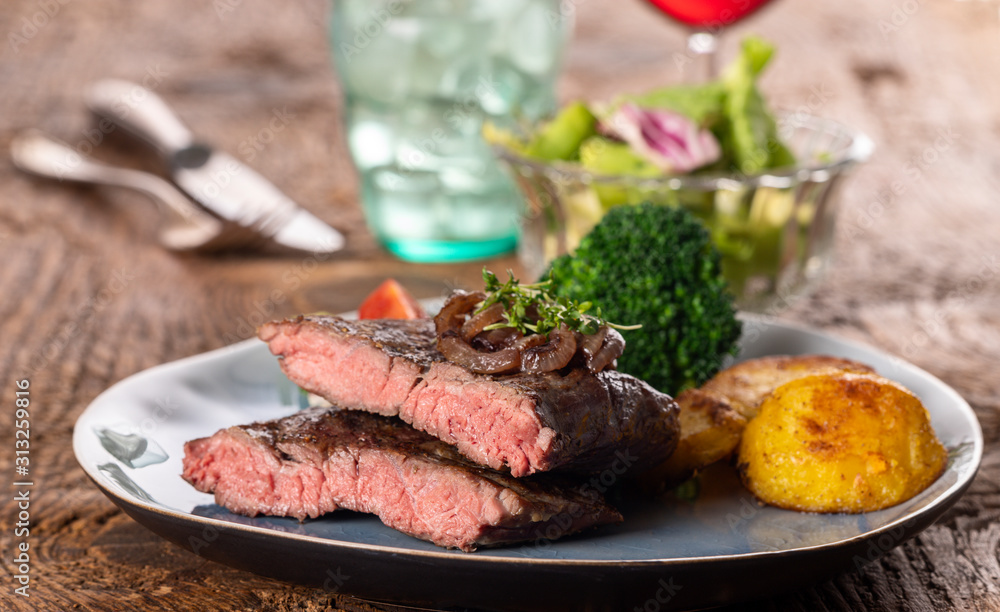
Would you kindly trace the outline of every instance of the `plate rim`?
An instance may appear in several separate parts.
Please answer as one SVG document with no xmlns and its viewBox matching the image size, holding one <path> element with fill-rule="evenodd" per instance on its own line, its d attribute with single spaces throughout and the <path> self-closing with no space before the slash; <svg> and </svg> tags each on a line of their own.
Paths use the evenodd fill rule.
<svg viewBox="0 0 1000 612">
<path fill-rule="evenodd" d="M 79 425 L 91 409 L 121 385 L 138 377 L 153 376 L 166 370 L 179 369 L 204 360 L 214 360 L 227 353 L 234 358 L 245 352 L 259 349 L 265 343 L 254 338 L 151 367 L 123 378 L 95 397 L 74 422 L 73 449 L 75 458 L 90 480 L 107 496 L 119 506 L 133 506 L 146 512 L 161 515 L 166 519 L 192 522 L 204 526 L 223 527 L 253 534 L 372 553 L 407 556 L 419 559 L 560 568 L 585 567 L 644 568 L 722 564 L 777 558 L 845 548 L 880 536 L 921 517 L 933 517 L 928 525 L 958 499 L 971 484 L 980 468 L 984 449 L 982 428 L 972 407 L 954 388 L 922 368 L 879 348 L 812 328 L 797 322 L 784 321 L 763 315 L 739 313 L 744 322 L 789 330 L 815 338 L 833 340 L 852 349 L 875 354 L 917 375 L 928 378 L 954 400 L 955 405 L 971 425 L 972 453 L 969 461 L 954 483 L 925 505 L 878 527 L 853 536 L 823 543 L 781 550 L 651 559 L 571 559 L 493 556 L 488 548 L 470 554 L 448 550 L 419 550 L 394 546 L 346 541 L 280 531 L 182 512 L 163 505 L 129 497 L 104 484 L 100 476 L 92 471 L 82 456 L 79 443 L 86 429 Z M 902 538 L 893 548 L 906 540 Z"/>
</svg>

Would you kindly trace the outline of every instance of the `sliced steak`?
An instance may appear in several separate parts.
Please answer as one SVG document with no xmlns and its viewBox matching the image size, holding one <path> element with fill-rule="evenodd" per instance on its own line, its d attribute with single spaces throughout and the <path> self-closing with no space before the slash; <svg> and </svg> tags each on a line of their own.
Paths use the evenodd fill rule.
<svg viewBox="0 0 1000 612">
<path fill-rule="evenodd" d="M 608 505 L 591 485 L 574 486 L 547 475 L 523 479 L 475 465 L 450 446 L 395 419 L 334 408 L 311 408 L 289 417 L 262 423 L 228 428 L 208 437 L 186 443 L 182 477 L 202 492 L 214 493 L 216 502 L 237 514 L 314 518 L 340 508 L 375 514 L 388 526 L 441 546 L 471 551 L 478 547 L 561 536 L 594 526 L 621 521 L 621 515 Z"/>
<path fill-rule="evenodd" d="M 497 470 L 507 466 L 516 477 L 552 470 L 599 472 L 613 467 L 639 470 L 660 464 L 673 450 L 678 436 L 677 407 L 672 399 L 634 377 L 611 370 L 593 374 L 582 368 L 539 374 L 479 375 L 449 362 L 437 351 L 433 322 L 427 319 L 350 321 L 330 316 L 302 316 L 288 320 L 264 324 L 257 333 L 280 359 L 283 370 L 294 383 L 339 405 L 400 418 L 413 426 L 455 446 L 469 459 Z"/>
</svg>

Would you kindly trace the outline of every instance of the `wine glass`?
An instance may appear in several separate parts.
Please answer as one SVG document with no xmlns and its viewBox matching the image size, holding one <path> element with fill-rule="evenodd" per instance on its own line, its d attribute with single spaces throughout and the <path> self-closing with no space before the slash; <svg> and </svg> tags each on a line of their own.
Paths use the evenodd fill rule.
<svg viewBox="0 0 1000 612">
<path fill-rule="evenodd" d="M 688 52 L 694 55 L 695 61 L 704 67 L 700 70 L 703 78 L 712 79 L 717 75 L 716 54 L 718 43 L 717 37 L 723 28 L 745 18 L 771 0 L 646 0 L 651 4 L 670 17 L 689 27 Z"/>
</svg>

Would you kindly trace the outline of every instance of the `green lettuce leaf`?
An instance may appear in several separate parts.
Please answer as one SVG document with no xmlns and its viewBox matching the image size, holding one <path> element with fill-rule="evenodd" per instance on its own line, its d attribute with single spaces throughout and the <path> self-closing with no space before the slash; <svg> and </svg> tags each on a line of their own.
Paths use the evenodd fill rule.
<svg viewBox="0 0 1000 612">
<path fill-rule="evenodd" d="M 770 43 L 758 37 L 748 37 L 743 41 L 741 54 L 725 69 L 720 82 L 726 93 L 722 110 L 725 126 L 719 130 L 724 149 L 729 153 L 732 165 L 741 172 L 749 174 L 794 163 L 794 157 L 778 137 L 776 122 L 756 85 L 756 79 L 772 57 L 774 49 Z"/>
<path fill-rule="evenodd" d="M 556 160 L 575 160 L 579 158 L 580 145 L 588 138 L 596 133 L 596 117 L 584 103 L 575 102 L 562 109 L 553 119 L 543 126 L 528 145 L 526 151 L 527 155 L 536 159 L 549 161 Z"/>
<path fill-rule="evenodd" d="M 596 174 L 609 176 L 624 175 L 642 177 L 654 177 L 662 175 L 663 171 L 637 153 L 627 144 L 613 141 L 601 136 L 594 136 L 584 141 L 580 148 L 580 159 L 582 166 Z"/>
<path fill-rule="evenodd" d="M 664 109 L 673 111 L 686 116 L 702 127 L 710 127 L 721 118 L 726 91 L 721 82 L 713 82 L 701 85 L 676 85 L 650 91 L 642 94 L 621 96 L 615 104 L 615 108 L 623 102 L 632 102 L 643 108 Z"/>
</svg>

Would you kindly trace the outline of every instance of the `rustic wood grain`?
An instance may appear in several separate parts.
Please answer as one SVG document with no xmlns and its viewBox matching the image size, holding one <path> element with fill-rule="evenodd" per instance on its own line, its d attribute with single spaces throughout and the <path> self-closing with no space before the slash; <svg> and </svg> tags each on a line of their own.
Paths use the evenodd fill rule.
<svg viewBox="0 0 1000 612">
<path fill-rule="evenodd" d="M 109 385 L 150 366 L 216 348 L 247 336 L 251 319 L 318 309 L 347 310 L 387 275 L 396 276 L 422 298 L 476 281 L 477 265 L 421 266 L 400 263 L 381 252 L 365 229 L 339 122 L 338 88 L 326 49 L 324 1 L 273 3 L 256 0 L 152 2 L 8 0 L 0 8 L 0 86 L 0 392 L 10 415 L 15 380 L 28 377 L 32 392 L 33 555 L 31 600 L 13 595 L 6 578 L 0 596 L 2 610 L 398 610 L 269 580 L 201 559 L 161 540 L 118 511 L 84 476 L 69 448 L 73 422 L 88 403 Z M 777 42 L 780 52 L 764 85 L 779 106 L 837 118 L 867 131 L 879 145 L 876 157 L 845 184 L 836 269 L 812 297 L 794 301 L 778 315 L 873 344 L 916 363 L 954 386 L 975 407 L 986 436 L 986 457 L 970 490 L 939 523 L 862 570 L 748 606 L 760 610 L 987 610 L 1000 608 L 1000 375 L 1000 265 L 998 188 L 1000 113 L 1000 23 L 994 3 L 946 1 L 854 0 L 825 3 L 783 0 L 728 33 L 722 53 L 732 54 L 740 34 L 754 30 Z M 29 179 L 12 169 L 6 152 L 15 133 L 27 127 L 39 127 L 84 151 L 97 137 L 80 101 L 87 83 L 106 76 L 140 79 L 156 74 L 158 90 L 199 134 L 233 152 L 266 125 L 277 108 L 294 117 L 249 163 L 322 218 L 346 232 L 351 249 L 327 260 L 181 257 L 157 247 L 155 209 L 140 196 L 119 190 L 72 187 Z M 562 99 L 600 97 L 682 79 L 676 60 L 683 33 L 640 2 L 571 1 L 578 27 L 561 86 Z M 155 170 L 150 154 L 118 140 L 115 147 L 93 147 L 98 158 Z M 7 495 L 0 504 L 3 568 L 10 569 L 14 505 Z M 10 425 L 0 428 L 0 474 L 12 474 Z"/>
</svg>

